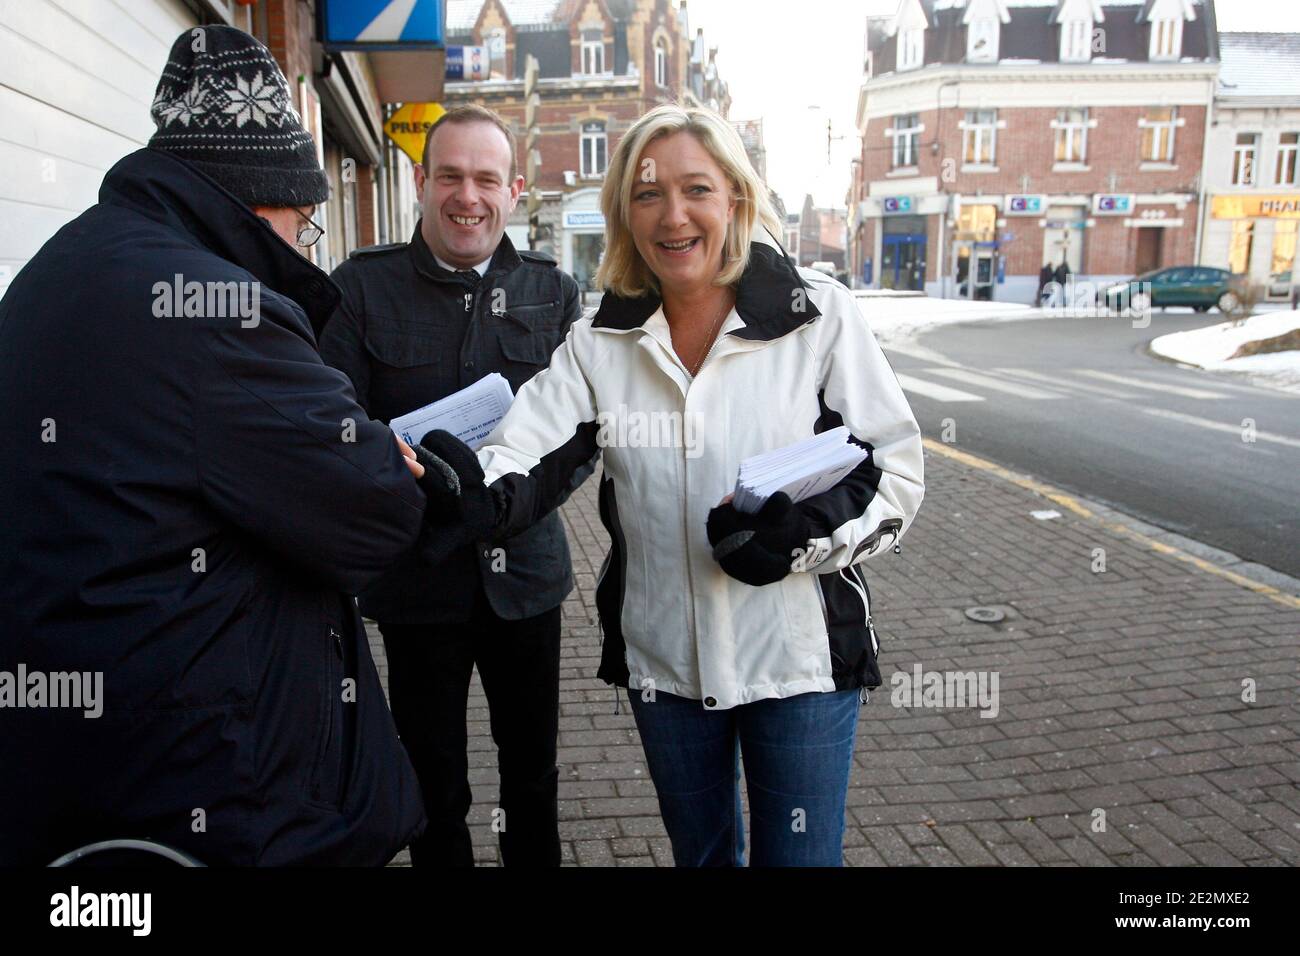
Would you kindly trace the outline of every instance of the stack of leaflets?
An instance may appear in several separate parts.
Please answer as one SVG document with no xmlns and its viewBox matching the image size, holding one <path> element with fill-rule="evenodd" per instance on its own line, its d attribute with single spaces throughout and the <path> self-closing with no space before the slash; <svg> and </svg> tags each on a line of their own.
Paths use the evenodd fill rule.
<svg viewBox="0 0 1300 956">
<path fill-rule="evenodd" d="M 830 489 L 867 457 L 867 452 L 859 446 L 848 443 L 851 434 L 846 426 L 840 426 L 799 442 L 745 459 L 740 466 L 732 505 L 741 513 L 756 513 L 772 494 L 783 490 L 795 503 Z"/>
<path fill-rule="evenodd" d="M 505 415 L 513 401 L 513 394 L 507 380 L 498 373 L 490 373 L 469 386 L 442 399 L 393 419 L 389 427 L 412 447 L 429 431 L 439 429 L 450 432 L 475 451 L 479 448 L 496 425 Z"/>
</svg>

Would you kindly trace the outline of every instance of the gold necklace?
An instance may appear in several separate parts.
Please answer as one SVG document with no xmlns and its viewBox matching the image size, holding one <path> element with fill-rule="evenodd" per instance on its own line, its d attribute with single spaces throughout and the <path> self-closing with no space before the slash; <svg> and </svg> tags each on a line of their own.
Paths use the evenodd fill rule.
<svg viewBox="0 0 1300 956">
<path fill-rule="evenodd" d="M 707 337 L 695 364 L 688 368 L 693 379 L 697 374 L 712 347 L 718 329 L 724 316 L 730 311 L 726 297 L 724 296 L 723 306 L 715 320 Z"/>
</svg>

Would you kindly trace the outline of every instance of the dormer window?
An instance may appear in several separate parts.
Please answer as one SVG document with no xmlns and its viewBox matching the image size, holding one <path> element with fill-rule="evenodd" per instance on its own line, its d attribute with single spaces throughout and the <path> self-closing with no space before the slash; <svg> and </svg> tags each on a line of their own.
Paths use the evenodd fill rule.
<svg viewBox="0 0 1300 956">
<path fill-rule="evenodd" d="M 605 48 L 602 30 L 583 30 L 581 34 L 581 72 L 588 75 L 601 74 L 605 72 L 604 59 Z"/>
<path fill-rule="evenodd" d="M 1181 18 L 1156 19 L 1151 22 L 1151 29 L 1149 55 L 1150 60 L 1177 60 L 1181 55 L 1181 43 L 1183 22 Z"/>
<path fill-rule="evenodd" d="M 918 68 L 923 64 L 924 56 L 924 28 L 908 28 L 899 31 L 898 38 L 898 67 L 900 71 Z"/>
<path fill-rule="evenodd" d="M 661 87 L 666 87 L 668 83 L 668 54 L 666 41 L 661 38 L 656 41 L 654 49 L 654 71 L 656 84 Z"/>
<path fill-rule="evenodd" d="M 1196 12 L 1191 0 L 1150 0 L 1143 17 L 1149 29 L 1149 41 L 1148 58 L 1152 61 L 1178 61 L 1182 55 L 1182 38 L 1184 22 L 1196 20 Z"/>
<path fill-rule="evenodd" d="M 1092 24 L 1090 20 L 1081 18 L 1074 18 L 1060 22 L 1060 61 L 1065 62 L 1088 62 L 1091 58 L 1091 42 Z"/>
<path fill-rule="evenodd" d="M 999 52 L 999 21 L 995 18 L 981 18 L 971 22 L 968 28 L 967 62 L 997 62 Z"/>
</svg>

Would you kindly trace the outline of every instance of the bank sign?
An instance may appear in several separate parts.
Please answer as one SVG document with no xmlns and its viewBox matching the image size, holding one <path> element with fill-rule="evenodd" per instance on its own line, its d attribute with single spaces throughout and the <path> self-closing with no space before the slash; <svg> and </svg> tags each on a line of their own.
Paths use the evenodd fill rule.
<svg viewBox="0 0 1300 956">
<path fill-rule="evenodd" d="M 893 196 L 882 198 L 882 209 L 884 214 L 910 214 L 913 210 L 913 197 L 907 196 Z"/>
<path fill-rule="evenodd" d="M 319 26 L 323 44 L 329 49 L 390 50 L 437 49 L 442 47 L 445 0 L 317 0 Z"/>
<path fill-rule="evenodd" d="M 1135 194 L 1096 194 L 1093 198 L 1093 215 L 1131 215 L 1134 209 L 1135 201 Z"/>
<path fill-rule="evenodd" d="M 1043 194 L 1014 194 L 1006 197 L 1004 211 L 1006 215 L 1014 215 L 1037 216 L 1043 213 L 1045 203 Z"/>
</svg>

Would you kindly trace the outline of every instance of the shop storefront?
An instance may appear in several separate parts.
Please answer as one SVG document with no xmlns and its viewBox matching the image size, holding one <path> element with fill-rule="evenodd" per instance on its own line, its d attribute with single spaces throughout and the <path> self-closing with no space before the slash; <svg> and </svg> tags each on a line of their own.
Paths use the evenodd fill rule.
<svg viewBox="0 0 1300 956">
<path fill-rule="evenodd" d="M 1251 282 L 1263 285 L 1268 298 L 1281 299 L 1289 296 L 1293 280 L 1300 215 L 1300 194 L 1219 195 L 1212 197 L 1203 245 L 1202 262 L 1248 276 Z"/>
<path fill-rule="evenodd" d="M 603 253 L 604 231 L 604 217 L 599 208 L 599 189 L 592 188 L 574 191 L 564 197 L 561 215 L 562 234 L 560 239 L 562 251 L 561 268 L 573 275 L 583 292 L 594 290 L 594 277 Z"/>
<path fill-rule="evenodd" d="M 957 215 L 953 237 L 953 288 L 957 297 L 991 302 L 995 297 L 999 255 L 997 224 L 999 213 L 997 203 L 962 203 Z"/>
</svg>

